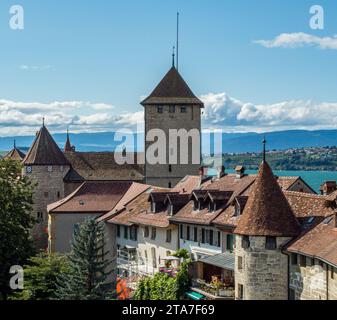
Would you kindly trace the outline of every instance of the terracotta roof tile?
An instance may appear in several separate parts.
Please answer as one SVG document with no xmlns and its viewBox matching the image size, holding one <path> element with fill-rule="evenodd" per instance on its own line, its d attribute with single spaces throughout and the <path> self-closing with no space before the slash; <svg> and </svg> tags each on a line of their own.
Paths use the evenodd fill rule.
<svg viewBox="0 0 337 320">
<path fill-rule="evenodd" d="M 191 104 L 203 106 L 203 102 L 197 98 L 188 86 L 175 67 L 172 67 L 151 94 L 141 103 L 143 106 L 157 104 Z"/>
<path fill-rule="evenodd" d="M 51 213 L 82 213 L 86 212 L 95 213 L 106 213 L 114 208 L 115 206 L 132 185 L 132 182 L 115 181 L 105 182 L 99 182 L 86 182 L 84 183 L 68 197 L 60 201 L 48 206 L 48 211 Z"/>
<path fill-rule="evenodd" d="M 104 221 L 109 219 L 117 212 L 122 211 L 126 204 L 127 204 L 143 193 L 150 189 L 152 187 L 149 185 L 141 184 L 134 182 L 133 182 L 131 186 L 123 196 L 114 207 L 112 210 L 97 219 L 99 221 Z"/>
<path fill-rule="evenodd" d="M 318 216 L 326 216 L 332 214 L 334 210 L 332 206 L 333 204 L 329 201 L 327 196 L 323 196 L 314 194 L 300 193 L 302 192 L 285 191 L 284 193 L 294 213 L 298 218 Z"/>
<path fill-rule="evenodd" d="M 172 190 L 172 192 L 178 192 L 184 194 L 191 194 L 193 190 L 199 188 L 200 184 L 200 176 L 187 176 L 180 181 L 178 183 Z"/>
<path fill-rule="evenodd" d="M 239 220 L 234 233 L 243 235 L 260 236 L 277 236 L 290 237 L 297 236 L 300 231 L 300 226 L 294 214 L 271 169 L 267 163 L 263 162 L 260 166 L 259 173 L 250 193 L 249 198 L 242 215 Z"/>
<path fill-rule="evenodd" d="M 210 225 L 215 218 L 221 213 L 225 206 L 225 205 L 221 206 L 219 209 L 214 212 L 209 212 L 208 208 L 203 209 L 199 211 L 200 210 L 194 210 L 194 206 L 193 201 L 190 201 L 187 205 L 182 208 L 177 214 L 170 218 L 170 221 L 178 223 L 196 224 L 203 225 Z"/>
<path fill-rule="evenodd" d="M 54 140 L 45 126 L 42 126 L 24 160 L 23 161 L 25 165 L 69 165 L 69 162 Z"/>
<path fill-rule="evenodd" d="M 21 161 L 25 158 L 25 154 L 18 149 L 18 148 L 15 147 L 2 158 L 7 159 L 9 159 L 17 161 Z"/>
<path fill-rule="evenodd" d="M 331 217 L 327 217 L 317 225 L 315 225 L 303 234 L 293 241 L 287 246 L 286 250 L 290 252 L 299 253 L 323 260 L 330 263 L 337 267 L 337 239 L 336 216 L 334 215 L 329 216 Z"/>
<path fill-rule="evenodd" d="M 144 181 L 144 165 L 128 164 L 120 165 L 115 162 L 115 154 L 111 152 L 102 152 L 98 153 L 92 152 L 66 152 L 65 155 L 68 160 L 71 164 L 72 168 L 64 179 L 68 182 L 76 181 L 89 181 L 106 180 L 104 181 L 112 180 Z M 132 157 L 131 153 L 128 157 Z"/>
<path fill-rule="evenodd" d="M 149 225 L 159 227 L 164 227 L 168 225 L 168 216 L 166 211 L 154 214 L 150 213 L 149 203 L 148 201 L 151 191 L 158 193 L 163 192 L 163 194 L 167 194 L 169 191 L 169 189 L 154 188 L 156 189 L 150 189 L 141 194 L 134 199 L 130 202 L 125 205 L 123 209 L 116 213 L 116 211 L 112 218 L 107 221 L 109 223 L 130 226 L 136 224 Z"/>
</svg>

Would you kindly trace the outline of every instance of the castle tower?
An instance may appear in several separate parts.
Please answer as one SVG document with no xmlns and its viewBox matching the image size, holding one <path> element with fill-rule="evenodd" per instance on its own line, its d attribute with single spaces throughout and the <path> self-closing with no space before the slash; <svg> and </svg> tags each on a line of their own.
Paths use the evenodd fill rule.
<svg viewBox="0 0 337 320">
<path fill-rule="evenodd" d="M 260 166 L 258 176 L 252 188 L 249 198 L 242 215 L 239 219 L 237 227 L 234 232 L 236 234 L 235 261 L 235 273 L 236 299 L 251 300 L 288 300 L 288 259 L 286 255 L 282 253 L 282 246 L 288 242 L 299 233 L 300 229 L 299 224 L 292 210 L 278 184 L 268 163 L 264 160 Z"/>
<path fill-rule="evenodd" d="M 30 177 L 36 184 L 34 195 L 34 214 L 38 221 L 33 230 L 33 234 L 37 248 L 46 249 L 48 244 L 48 237 L 47 230 L 48 224 L 47 205 L 60 200 L 65 197 L 64 190 L 64 184 L 63 180 L 70 168 L 70 164 L 50 134 L 44 124 L 43 124 L 23 162 L 24 165 L 23 174 Z"/>
<path fill-rule="evenodd" d="M 200 166 L 201 150 L 201 110 L 204 106 L 202 102 L 193 93 L 175 67 L 174 62 L 172 67 L 151 94 L 141 103 L 145 110 L 145 151 L 148 152 L 149 148 L 155 142 L 146 140 L 146 138 L 152 129 L 160 129 L 164 132 L 166 139 L 165 153 L 166 163 L 150 163 L 147 157 L 145 167 L 146 183 L 162 187 L 174 187 L 178 182 L 187 175 L 198 175 Z M 175 137 L 171 141 L 175 140 L 178 141 L 176 149 L 170 145 L 170 130 L 174 129 L 178 130 L 185 129 L 187 133 L 198 132 L 197 137 L 193 139 L 189 136 L 185 143 Z M 194 154 L 198 153 L 198 163 L 192 159 L 192 145 L 195 151 Z M 188 161 L 181 161 L 181 152 L 185 152 L 188 156 Z M 172 161 L 171 157 L 174 152 L 177 156 L 177 161 Z"/>
<path fill-rule="evenodd" d="M 4 156 L 4 159 L 8 159 L 16 161 L 20 161 L 20 162 L 24 159 L 25 155 L 24 153 L 19 150 L 16 146 L 16 142 L 14 139 L 14 145 L 12 150 Z"/>
</svg>

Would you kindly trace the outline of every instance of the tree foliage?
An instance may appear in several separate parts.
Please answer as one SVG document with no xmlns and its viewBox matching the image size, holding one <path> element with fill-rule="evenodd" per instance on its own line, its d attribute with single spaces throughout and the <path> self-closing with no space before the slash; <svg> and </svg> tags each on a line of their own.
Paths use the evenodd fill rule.
<svg viewBox="0 0 337 320">
<path fill-rule="evenodd" d="M 134 300 L 179 300 L 183 298 L 186 291 L 188 291 L 190 284 L 190 279 L 188 271 L 191 262 L 190 255 L 187 250 L 182 249 L 178 251 L 172 256 L 175 256 L 183 259 L 179 268 L 179 271 L 175 277 L 170 276 L 164 273 L 158 273 L 153 277 L 146 277 L 139 281 L 137 288 L 134 295 Z"/>
<path fill-rule="evenodd" d="M 15 161 L 2 159 L 0 162 L 0 250 L 0 299 L 6 299 L 11 292 L 9 285 L 10 277 L 9 271 L 12 266 L 18 265 L 22 266 L 26 264 L 28 260 L 34 253 L 34 247 L 31 235 L 31 229 L 35 221 L 32 215 L 33 193 L 34 186 L 30 180 L 26 177 L 21 176 L 22 165 Z"/>
<path fill-rule="evenodd" d="M 104 227 L 102 223 L 96 222 L 95 218 L 88 218 L 74 233 L 74 239 L 72 245 L 72 251 L 68 258 L 69 264 L 69 268 L 67 273 L 58 276 L 56 296 L 58 300 L 103 300 L 112 298 L 112 284 L 107 282 L 108 277 L 110 273 L 107 269 L 111 262 L 106 259 L 108 252 L 104 251 L 105 241 Z"/>
<path fill-rule="evenodd" d="M 57 278 L 60 274 L 64 274 L 68 272 L 68 264 L 66 256 L 56 255 L 49 255 L 42 253 L 29 259 L 29 265 L 26 265 L 24 269 L 24 290 L 21 292 L 14 295 L 11 299 L 30 300 L 49 300 L 55 297 L 56 284 Z"/>
</svg>

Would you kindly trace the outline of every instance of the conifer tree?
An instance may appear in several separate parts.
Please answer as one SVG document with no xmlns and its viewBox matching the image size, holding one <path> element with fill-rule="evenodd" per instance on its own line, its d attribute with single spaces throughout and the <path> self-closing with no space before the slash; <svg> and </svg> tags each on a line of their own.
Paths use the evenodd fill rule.
<svg viewBox="0 0 337 320">
<path fill-rule="evenodd" d="M 16 161 L 2 159 L 0 162 L 0 300 L 6 300 L 13 292 L 9 285 L 10 277 L 13 276 L 9 273 L 11 266 L 17 265 L 22 266 L 27 263 L 29 257 L 34 254 L 34 247 L 31 235 L 31 229 L 35 221 L 32 212 L 34 184 L 28 178 L 21 175 L 22 165 Z"/>
<path fill-rule="evenodd" d="M 56 294 L 57 299 L 62 300 L 104 300 L 112 298 L 114 292 L 112 283 L 108 283 L 108 276 L 112 273 L 106 271 L 111 262 L 106 259 L 108 252 L 104 251 L 105 241 L 104 227 L 102 223 L 98 223 L 94 218 L 87 218 L 84 223 L 77 228 L 75 228 L 74 237 L 72 245 L 72 251 L 68 258 L 69 262 L 68 272 L 61 275 L 58 279 Z"/>
</svg>

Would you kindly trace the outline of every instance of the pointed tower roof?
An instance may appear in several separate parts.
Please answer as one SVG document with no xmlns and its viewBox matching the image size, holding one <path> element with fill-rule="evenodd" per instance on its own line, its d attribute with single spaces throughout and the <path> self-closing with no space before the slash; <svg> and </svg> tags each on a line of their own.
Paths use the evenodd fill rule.
<svg viewBox="0 0 337 320">
<path fill-rule="evenodd" d="M 174 65 L 172 67 L 164 77 L 148 98 L 141 102 L 143 106 L 147 105 L 162 104 L 194 104 L 199 105 L 203 107 L 203 102 L 197 98 L 184 80 L 177 70 Z"/>
<path fill-rule="evenodd" d="M 239 219 L 237 227 L 234 232 L 236 234 L 254 236 L 295 237 L 300 231 L 300 226 L 273 173 L 267 162 L 263 161 L 260 166 L 258 176 L 252 188 L 246 205 L 242 215 Z"/>
<path fill-rule="evenodd" d="M 65 152 L 71 152 L 73 151 L 70 140 L 69 131 L 68 129 L 67 132 L 67 138 L 64 149 Z"/>
<path fill-rule="evenodd" d="M 16 146 L 16 143 L 14 139 L 14 145 L 12 150 L 4 156 L 4 159 L 9 159 L 18 161 L 22 161 L 25 157 L 25 154 L 19 150 Z"/>
<path fill-rule="evenodd" d="M 54 140 L 45 126 L 43 125 L 39 132 L 38 132 L 34 142 L 24 160 L 24 165 L 68 165 L 70 164 Z"/>
</svg>

